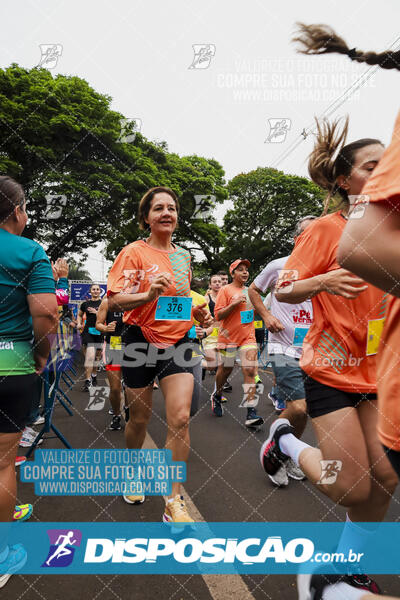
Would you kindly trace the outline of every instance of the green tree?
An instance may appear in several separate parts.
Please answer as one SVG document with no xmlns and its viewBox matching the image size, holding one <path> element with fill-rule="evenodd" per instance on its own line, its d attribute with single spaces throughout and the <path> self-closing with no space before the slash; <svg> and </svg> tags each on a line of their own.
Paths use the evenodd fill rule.
<svg viewBox="0 0 400 600">
<path fill-rule="evenodd" d="M 148 187 L 163 185 L 170 187 L 178 194 L 180 204 L 179 224 L 173 239 L 180 245 L 193 253 L 195 257 L 199 257 L 199 250 L 205 259 L 197 258 L 200 271 L 211 270 L 219 267 L 219 252 L 225 242 L 225 235 L 215 223 L 215 208 L 227 198 L 223 169 L 219 163 L 213 159 L 207 159 L 195 155 L 181 157 L 176 154 L 166 152 L 164 147 L 163 160 L 158 160 L 158 170 L 152 174 L 153 179 L 149 183 Z M 136 218 L 140 197 L 136 195 L 125 199 L 122 209 L 123 213 L 122 219 L 113 223 L 114 230 L 107 247 L 106 256 L 112 260 L 124 245 L 148 235 L 140 230 Z"/>
<path fill-rule="evenodd" d="M 86 81 L 77 77 L 60 75 L 54 76 L 44 68 L 25 69 L 15 64 L 0 72 L 0 118 L 3 134 L 3 141 L 0 151 L 0 172 L 14 177 L 23 185 L 27 199 L 27 210 L 30 220 L 24 235 L 43 243 L 51 259 L 80 253 L 100 240 L 106 243 L 108 257 L 113 258 L 122 247 L 140 236 L 136 221 L 137 208 L 140 198 L 148 188 L 157 185 L 170 185 L 182 198 L 182 215 L 177 240 L 188 247 L 202 249 L 209 263 L 213 262 L 213 250 L 222 246 L 224 237 L 211 217 L 195 218 L 195 195 L 214 195 L 216 203 L 223 201 L 226 194 L 223 168 L 215 161 L 195 156 L 182 158 L 168 152 L 166 142 L 152 143 L 139 133 L 129 139 L 121 138 L 121 125 L 122 115 L 110 109 L 111 97 L 96 92 Z M 124 126 L 124 135 L 128 137 L 135 127 L 132 123 Z"/>
<path fill-rule="evenodd" d="M 308 214 L 321 215 L 324 194 L 321 189 L 306 178 L 292 175 L 286 175 L 282 172 L 271 168 L 259 168 L 248 173 L 235 176 L 228 184 L 229 195 L 234 207 L 225 214 L 223 227 L 226 237 L 226 245 L 222 254 L 226 266 L 238 257 L 248 258 L 252 264 L 252 273 L 256 274 L 271 260 L 289 254 L 293 246 L 293 232 L 298 219 Z"/>
<path fill-rule="evenodd" d="M 68 278 L 71 280 L 77 280 L 92 281 L 92 278 L 88 270 L 84 268 L 82 264 L 78 263 L 73 260 L 69 260 L 69 271 Z"/>
</svg>

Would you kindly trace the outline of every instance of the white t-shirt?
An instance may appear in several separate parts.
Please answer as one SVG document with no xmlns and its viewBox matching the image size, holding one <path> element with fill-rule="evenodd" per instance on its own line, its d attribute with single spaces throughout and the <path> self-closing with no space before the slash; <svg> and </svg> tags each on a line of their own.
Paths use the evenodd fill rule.
<svg viewBox="0 0 400 600">
<path fill-rule="evenodd" d="M 286 328 L 278 333 L 268 333 L 268 354 L 286 354 L 300 359 L 304 338 L 313 320 L 312 301 L 308 300 L 298 304 L 293 304 L 278 302 L 275 297 L 274 288 L 279 276 L 279 272 L 283 269 L 288 257 L 283 257 L 270 262 L 256 278 L 253 283 L 258 289 L 264 293 L 269 289 L 271 292 L 271 297 L 268 295 L 264 303 L 269 309 L 272 315 L 279 319 Z"/>
</svg>

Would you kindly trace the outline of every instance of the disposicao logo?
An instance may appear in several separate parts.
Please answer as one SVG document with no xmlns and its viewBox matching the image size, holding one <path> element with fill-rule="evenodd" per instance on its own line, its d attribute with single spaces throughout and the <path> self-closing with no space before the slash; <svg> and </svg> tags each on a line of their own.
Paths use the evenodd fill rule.
<svg viewBox="0 0 400 600">
<path fill-rule="evenodd" d="M 239 541 L 235 539 L 223 538 L 211 538 L 204 541 L 194 538 L 184 538 L 177 542 L 170 538 L 136 538 L 128 539 L 88 538 L 84 558 L 84 563 L 104 563 L 110 561 L 114 563 L 154 563 L 163 558 L 168 557 L 179 563 L 187 564 L 199 561 L 203 563 L 233 563 L 237 561 L 247 565 L 265 563 L 267 559 L 271 559 L 278 563 L 300 563 L 307 562 L 314 554 L 314 543 L 308 538 L 297 538 L 290 540 L 285 546 L 280 536 L 271 536 L 263 540 L 259 538 L 250 538 Z M 254 548 L 251 553 L 247 553 L 250 547 Z"/>
<path fill-rule="evenodd" d="M 82 532 L 77 529 L 52 529 L 46 531 L 49 537 L 50 545 L 49 551 L 46 559 L 41 566 L 44 567 L 54 567 L 56 568 L 69 566 L 72 562 L 74 557 L 76 547 L 80 546 L 82 538 Z"/>
</svg>

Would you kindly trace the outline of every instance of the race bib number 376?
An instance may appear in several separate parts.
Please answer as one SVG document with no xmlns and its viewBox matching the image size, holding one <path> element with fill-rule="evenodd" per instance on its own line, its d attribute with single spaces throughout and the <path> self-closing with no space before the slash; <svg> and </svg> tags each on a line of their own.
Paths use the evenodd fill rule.
<svg viewBox="0 0 400 600">
<path fill-rule="evenodd" d="M 161 296 L 158 298 L 155 315 L 155 320 L 169 320 L 190 321 L 191 319 L 192 297 L 176 296 L 171 297 L 167 296 Z"/>
</svg>

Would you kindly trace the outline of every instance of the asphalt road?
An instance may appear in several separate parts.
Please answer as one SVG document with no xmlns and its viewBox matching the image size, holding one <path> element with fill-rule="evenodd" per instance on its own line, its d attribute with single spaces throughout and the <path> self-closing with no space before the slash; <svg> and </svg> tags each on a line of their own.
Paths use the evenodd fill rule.
<svg viewBox="0 0 400 600">
<path fill-rule="evenodd" d="M 307 482 L 290 481 L 288 488 L 276 489 L 263 473 L 258 458 L 260 447 L 275 416 L 274 410 L 266 396 L 272 384 L 269 372 L 260 372 L 266 388 L 258 411 L 265 419 L 265 425 L 257 432 L 247 430 L 243 424 L 246 410 L 239 407 L 242 396 L 242 375 L 237 367 L 230 378 L 235 389 L 229 394 L 224 416 L 218 419 L 210 411 L 209 396 L 214 380 L 210 375 L 205 378 L 200 407 L 191 424 L 191 452 L 185 489 L 206 521 L 344 521 L 344 510 L 325 498 Z M 211 582 L 199 575 L 104 576 L 88 575 L 61 576 L 57 575 L 37 576 L 14 575 L 1 593 L 2 597 L 12 600 L 74 600 L 83 597 L 99 600 L 153 599 L 168 600 L 243 600 L 243 580 L 251 593 L 245 597 L 260 600 L 297 600 L 295 576 L 279 576 L 275 575 L 234 577 L 223 575 L 214 577 Z M 119 497 L 37 497 L 32 483 L 18 483 L 18 503 L 31 502 L 34 506 L 33 521 L 160 521 L 163 510 L 163 498 L 150 496 L 141 507 L 128 505 Z M 74 406 L 74 416 L 70 417 L 60 405 L 56 406 L 54 422 L 74 448 L 124 448 L 124 433 L 109 431 L 108 403 L 100 410 L 87 410 L 90 395 L 80 391 L 82 381 L 78 381 L 69 394 Z M 163 398 L 160 391 L 155 391 L 149 434 L 159 448 L 163 446 L 166 430 Z M 400 578 L 396 576 L 376 576 L 385 593 L 400 594 Z M 398 490 L 387 515 L 387 520 L 398 520 L 400 495 Z M 41 448 L 62 448 L 60 441 L 49 437 Z M 309 422 L 303 439 L 314 444 L 312 427 Z M 105 373 L 99 373 L 98 384 L 100 388 L 105 387 Z"/>
</svg>

